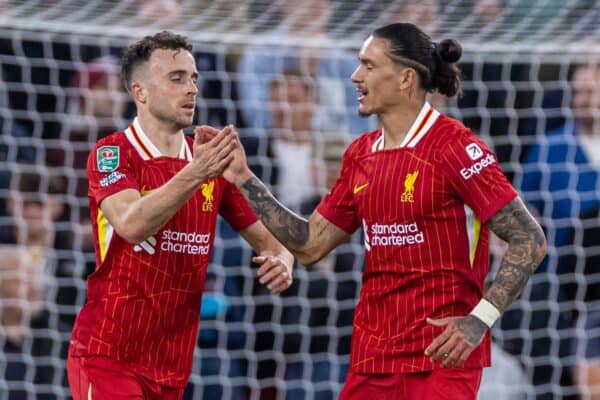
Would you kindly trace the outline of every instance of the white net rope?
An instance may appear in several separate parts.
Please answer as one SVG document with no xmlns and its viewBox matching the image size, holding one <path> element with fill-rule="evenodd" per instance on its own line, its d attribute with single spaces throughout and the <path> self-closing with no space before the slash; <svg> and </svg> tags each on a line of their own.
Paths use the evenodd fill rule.
<svg viewBox="0 0 600 400">
<path fill-rule="evenodd" d="M 325 1 L 310 0 L 295 8 L 287 1 L 117 1 L 34 0 L 0 2 L 0 244 L 0 347 L 0 399 L 67 399 L 65 356 L 73 320 L 85 297 L 85 278 L 95 266 L 87 211 L 85 157 L 97 138 L 127 126 L 134 112 L 116 74 L 120 51 L 133 39 L 168 27 L 193 39 L 202 87 L 197 109 L 198 123 L 237 124 L 253 167 L 285 203 L 304 213 L 311 211 L 319 196 L 325 192 L 345 144 L 363 130 L 376 126 L 374 121 L 357 119 L 354 90 L 348 77 L 355 64 L 356 50 L 374 27 L 396 20 L 410 20 L 428 28 L 434 38 L 455 37 L 465 45 L 463 98 L 435 105 L 462 120 L 493 147 L 507 174 L 538 214 L 551 244 L 547 260 L 517 302 L 494 329 L 494 368 L 485 373 L 481 399 L 581 399 L 572 375 L 586 357 L 599 357 L 598 289 L 600 281 L 599 225 L 594 199 L 600 197 L 594 169 L 581 163 L 577 140 L 568 138 L 560 160 L 547 157 L 549 147 L 541 146 L 536 159 L 535 144 L 547 142 L 547 134 L 579 120 L 574 108 L 573 70 L 578 65 L 600 65 L 600 8 L 597 1 L 574 0 L 395 2 L 369 1 L 333 1 L 324 9 Z M 281 296 L 271 296 L 256 282 L 249 249 L 224 222 L 219 228 L 209 272 L 199 339 L 186 399 L 337 399 L 347 370 L 352 316 L 359 290 L 364 250 L 358 234 L 314 269 L 297 268 L 293 287 Z M 600 104 L 588 108 L 599 132 Z M 564 187 L 553 187 L 556 167 L 566 178 Z M 600 154 L 598 141 L 587 146 Z"/>
<path fill-rule="evenodd" d="M 495 47 L 512 50 L 516 47 L 526 49 L 550 49 L 559 50 L 578 45 L 597 47 L 600 36 L 596 0 L 509 0 L 505 1 L 485 0 L 474 2 L 462 0 L 426 0 L 421 2 L 380 0 L 350 1 L 329 1 L 327 31 L 341 46 L 352 47 L 369 35 L 371 28 L 393 20 L 412 20 L 436 27 L 436 35 L 456 37 L 468 46 L 480 47 L 482 40 Z M 296 43 L 307 38 L 283 35 L 277 38 L 256 37 L 255 33 L 275 28 L 282 22 L 283 7 L 292 2 L 285 0 L 264 1 L 224 0 L 211 1 L 203 0 L 34 0 L 14 1 L 4 0 L 0 25 L 15 28 L 59 32 L 75 31 L 88 34 L 135 37 L 154 32 L 158 28 L 175 28 L 187 33 L 195 40 L 245 44 L 249 42 L 266 40 L 271 43 Z M 296 6 L 295 18 L 304 20 L 308 16 L 312 23 L 303 23 L 303 30 L 308 33 L 324 16 L 321 1 L 312 0 Z"/>
</svg>

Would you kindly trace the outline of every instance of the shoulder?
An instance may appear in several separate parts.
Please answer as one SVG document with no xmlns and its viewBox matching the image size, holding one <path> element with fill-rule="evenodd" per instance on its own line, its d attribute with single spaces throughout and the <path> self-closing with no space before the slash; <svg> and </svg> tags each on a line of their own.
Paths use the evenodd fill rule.
<svg viewBox="0 0 600 400">
<path fill-rule="evenodd" d="M 130 144 L 123 131 L 117 131 L 97 141 L 93 149 L 97 149 L 101 147 L 108 146 L 125 146 L 129 148 Z"/>
<path fill-rule="evenodd" d="M 442 140 L 446 140 L 467 139 L 477 137 L 470 128 L 466 127 L 462 122 L 458 120 L 443 114 L 440 115 L 434 124 L 432 129 L 437 132 L 436 137 Z"/>
<path fill-rule="evenodd" d="M 125 159 L 131 159 L 131 153 L 135 151 L 128 139 L 123 131 L 117 131 L 99 140 L 90 151 L 88 159 L 88 169 L 93 168 L 92 165 L 98 165 L 99 171 L 111 171 L 123 163 Z M 99 168 L 101 164 L 104 168 Z"/>
<path fill-rule="evenodd" d="M 346 150 L 344 154 L 344 158 L 347 159 L 356 158 L 362 156 L 367 155 L 373 152 L 373 148 L 376 144 L 377 140 L 381 138 L 382 134 L 381 129 L 377 129 L 377 130 L 366 132 L 361 135 L 357 138 L 352 141 Z"/>
<path fill-rule="evenodd" d="M 478 147 L 487 148 L 488 147 L 483 140 L 479 137 L 469 128 L 465 126 L 462 122 L 448 116 L 441 114 L 432 127 L 432 135 L 430 135 L 431 144 L 431 148 L 441 152 L 446 152 L 452 149 L 461 148 L 465 148 L 474 143 Z"/>
</svg>

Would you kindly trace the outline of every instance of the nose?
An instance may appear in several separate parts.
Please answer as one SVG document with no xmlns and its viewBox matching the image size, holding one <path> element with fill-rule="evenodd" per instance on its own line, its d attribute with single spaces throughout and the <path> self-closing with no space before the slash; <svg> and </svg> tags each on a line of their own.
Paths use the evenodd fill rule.
<svg viewBox="0 0 600 400">
<path fill-rule="evenodd" d="M 354 72 L 352 74 L 350 78 L 351 78 L 352 82 L 357 83 L 361 82 L 362 80 L 361 67 L 363 66 L 359 65 L 358 65 Z"/>
<path fill-rule="evenodd" d="M 194 81 L 196 80 L 190 78 L 189 80 L 188 87 L 188 93 L 195 95 L 199 92 L 198 83 L 198 81 Z"/>
</svg>

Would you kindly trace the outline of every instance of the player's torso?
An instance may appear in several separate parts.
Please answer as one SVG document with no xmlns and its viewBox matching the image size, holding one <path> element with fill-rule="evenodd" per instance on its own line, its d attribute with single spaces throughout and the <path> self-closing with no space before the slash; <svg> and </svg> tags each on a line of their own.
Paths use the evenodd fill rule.
<svg viewBox="0 0 600 400">
<path fill-rule="evenodd" d="M 132 280 L 146 293 L 155 293 L 157 280 L 174 289 L 197 292 L 202 290 L 205 272 L 212 249 L 219 206 L 223 193 L 224 182 L 219 179 L 209 179 L 200 185 L 196 191 L 156 234 L 150 236 L 140 243 L 132 244 L 120 237 L 114 232 L 108 242 L 106 250 L 99 252 L 100 258 L 96 274 L 112 276 L 111 279 Z M 148 160 L 134 160 L 135 171 L 141 195 L 145 196 L 163 185 L 186 165 L 188 161 L 166 157 L 161 157 Z M 110 225 L 99 209 L 95 232 L 99 242 L 103 242 L 101 225 Z M 126 284 L 121 290 L 130 291 Z M 151 272 L 157 270 L 158 276 Z"/>
<path fill-rule="evenodd" d="M 94 197 L 90 196 L 90 205 L 96 242 L 97 260 L 96 271 L 88 277 L 87 301 L 79 315 L 73 337 L 77 354 L 86 355 L 104 355 L 130 362 L 144 374 L 158 380 L 172 375 L 172 382 L 179 382 L 188 372 L 187 347 L 192 346 L 197 331 L 201 297 L 208 263 L 213 245 L 216 222 L 225 182 L 219 179 L 209 179 L 200 185 L 194 193 L 168 221 L 163 227 L 140 243 L 133 244 L 120 237 L 103 214 Z M 170 157 L 152 157 L 144 159 L 126 142 L 115 141 L 112 151 L 118 151 L 119 162 L 127 165 L 113 166 L 115 170 L 100 181 L 99 185 L 118 185 L 127 180 L 127 187 L 138 187 L 142 196 L 147 196 L 163 185 L 188 164 L 189 160 Z"/>
<path fill-rule="evenodd" d="M 167 271 L 190 272 L 196 270 L 200 266 L 207 266 L 214 240 L 214 235 L 219 207 L 223 192 L 223 181 L 218 179 L 209 179 L 202 183 L 195 192 L 156 234 L 149 237 L 143 242 L 133 247 L 133 252 L 144 258 L 165 266 Z M 139 176 L 142 197 L 147 195 L 164 184 L 169 180 L 186 165 L 186 161 L 167 158 L 160 158 L 144 162 Z"/>
<path fill-rule="evenodd" d="M 441 156 L 445 139 L 444 124 L 433 126 L 416 146 L 374 151 L 370 150 L 376 138 L 366 141 L 361 152 L 353 158 L 352 175 L 348 182 L 352 191 L 355 210 L 362 222 L 366 261 L 359 303 L 355 311 L 352 368 L 357 371 L 366 372 L 416 371 L 429 369 L 433 366 L 423 354 L 424 346 L 432 340 L 433 330 L 424 322 L 427 317 L 441 317 L 466 314 L 480 295 L 487 253 L 480 252 L 476 260 L 470 250 L 487 244 L 487 239 L 470 210 L 453 186 L 444 170 L 445 166 Z"/>
<path fill-rule="evenodd" d="M 442 164 L 435 160 L 436 153 L 424 144 L 415 148 L 403 148 L 379 151 L 356 159 L 355 171 L 351 182 L 356 208 L 362 220 L 364 234 L 368 273 L 388 271 L 399 274 L 427 273 L 468 259 L 468 247 L 465 220 L 465 206 L 456 195 L 441 170 Z"/>
</svg>

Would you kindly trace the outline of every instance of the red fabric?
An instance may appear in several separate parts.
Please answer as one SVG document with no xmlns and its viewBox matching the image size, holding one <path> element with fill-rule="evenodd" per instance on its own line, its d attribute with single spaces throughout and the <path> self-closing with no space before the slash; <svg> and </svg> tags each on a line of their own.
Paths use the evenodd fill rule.
<svg viewBox="0 0 600 400">
<path fill-rule="evenodd" d="M 483 295 L 483 283 L 489 269 L 487 227 L 483 223 L 477 243 L 469 239 L 467 206 L 484 222 L 518 195 L 502 172 L 487 146 L 459 122 L 441 115 L 414 148 L 405 147 L 389 150 L 373 151 L 373 143 L 381 136 L 381 130 L 365 134 L 351 144 L 344 156 L 340 178 L 318 207 L 318 212 L 346 232 L 351 233 L 361 226 L 365 232 L 366 263 L 359 302 L 355 311 L 350 367 L 353 372 L 375 374 L 425 371 L 436 368 L 423 351 L 442 330 L 426 323 L 426 317 L 437 318 L 467 315 Z M 484 341 L 467 360 L 465 368 L 479 368 L 490 364 L 489 334 Z M 472 159 L 465 148 L 474 144 L 481 150 L 477 159 Z M 471 177 L 466 173 L 476 162 L 482 167 Z M 473 264 L 470 259 L 470 245 L 475 249 Z M 409 182 L 412 174 L 414 183 Z"/>
<path fill-rule="evenodd" d="M 116 361 L 103 357 L 80 358 L 69 355 L 67 362 L 68 379 L 73 399 L 74 400 L 180 400 L 185 389 L 162 386 L 135 374 L 125 365 Z"/>
<path fill-rule="evenodd" d="M 106 242 L 110 228 L 102 230 L 99 203 L 108 196 L 128 188 L 146 192 L 160 187 L 186 165 L 186 161 L 168 157 L 161 157 L 143 160 L 122 133 L 118 132 L 100 141 L 92 151 L 88 160 L 89 196 L 91 215 L 94 231 L 97 265 L 96 270 L 88 279 L 87 300 L 79 314 L 74 327 L 71 344 L 74 355 L 79 357 L 104 356 L 127 363 L 135 372 L 162 385 L 184 387 L 189 376 L 199 324 L 200 303 L 207 268 L 212 250 L 218 212 L 237 230 L 244 229 L 258 219 L 237 189 L 222 178 L 214 179 L 212 207 L 208 207 L 202 191 L 198 190 L 154 237 L 153 254 L 142 247 L 132 245 L 115 233 L 111 236 L 104 259 L 100 257 L 100 241 Z M 119 165 L 115 172 L 98 172 L 96 150 L 102 146 L 119 146 Z M 105 178 L 111 174 L 114 179 L 107 183 Z"/>
<path fill-rule="evenodd" d="M 348 373 L 344 387 L 338 400 L 362 400 L 366 399 L 389 400 L 476 400 L 482 376 L 482 369 L 460 369 L 449 368 L 417 373 L 372 375 Z"/>
</svg>

